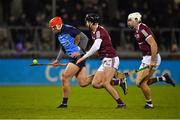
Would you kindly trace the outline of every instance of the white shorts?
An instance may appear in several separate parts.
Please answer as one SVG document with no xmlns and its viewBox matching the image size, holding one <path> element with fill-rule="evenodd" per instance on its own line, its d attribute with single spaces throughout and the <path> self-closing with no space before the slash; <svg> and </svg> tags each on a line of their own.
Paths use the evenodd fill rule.
<svg viewBox="0 0 180 120">
<path fill-rule="evenodd" d="M 113 58 L 105 58 L 102 60 L 102 64 L 101 65 L 98 69 L 97 71 L 104 71 L 104 68 L 107 67 L 111 67 L 117 69 L 118 69 L 120 61 L 119 63 L 119 57 L 115 57 Z"/>
<path fill-rule="evenodd" d="M 147 56 L 143 56 L 143 58 L 141 62 L 141 64 L 139 68 L 140 68 L 150 65 L 151 60 L 151 56 L 145 55 Z M 157 64 L 155 68 L 154 67 L 155 70 L 158 69 L 159 66 L 161 62 L 161 58 L 160 54 L 158 54 L 156 55 L 157 59 Z"/>
</svg>

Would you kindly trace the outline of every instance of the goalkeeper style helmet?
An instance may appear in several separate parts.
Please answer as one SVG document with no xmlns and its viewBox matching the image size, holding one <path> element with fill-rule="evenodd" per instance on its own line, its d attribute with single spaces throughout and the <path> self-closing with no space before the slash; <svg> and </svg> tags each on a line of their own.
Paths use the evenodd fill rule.
<svg viewBox="0 0 180 120">
<path fill-rule="evenodd" d="M 95 23 L 99 23 L 100 22 L 100 18 L 97 14 L 91 13 L 87 14 L 86 13 L 85 22 L 90 22 L 94 24 Z"/>
<path fill-rule="evenodd" d="M 53 28 L 54 27 L 57 25 L 63 26 L 62 25 L 63 23 L 61 17 L 57 17 L 59 16 L 52 18 L 49 22 L 49 27 Z"/>
</svg>

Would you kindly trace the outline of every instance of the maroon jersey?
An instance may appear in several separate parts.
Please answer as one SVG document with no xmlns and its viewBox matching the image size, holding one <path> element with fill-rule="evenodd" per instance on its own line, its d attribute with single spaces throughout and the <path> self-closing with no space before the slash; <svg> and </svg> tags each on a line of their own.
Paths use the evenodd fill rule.
<svg viewBox="0 0 180 120">
<path fill-rule="evenodd" d="M 148 37 L 153 36 L 154 38 L 154 36 L 150 28 L 144 24 L 142 23 L 141 22 L 138 26 L 138 28 L 135 32 L 134 35 L 139 46 L 139 48 L 145 57 L 145 55 L 151 55 L 151 50 L 150 45 L 146 42 L 148 41 L 146 41 Z"/>
<path fill-rule="evenodd" d="M 100 57 L 101 58 L 106 58 L 104 57 L 111 58 L 116 57 L 117 55 L 115 50 L 112 45 L 110 36 L 105 28 L 99 25 L 96 30 L 95 32 L 91 32 L 91 35 L 93 42 L 97 39 L 102 39 L 101 45 L 99 51 L 98 49 L 98 53 Z"/>
</svg>

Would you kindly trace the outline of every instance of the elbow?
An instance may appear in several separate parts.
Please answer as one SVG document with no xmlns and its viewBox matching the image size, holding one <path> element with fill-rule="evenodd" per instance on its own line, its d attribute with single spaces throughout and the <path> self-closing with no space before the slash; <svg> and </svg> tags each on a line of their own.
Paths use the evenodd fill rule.
<svg viewBox="0 0 180 120">
<path fill-rule="evenodd" d="M 98 45 L 95 46 L 94 45 L 92 51 L 95 52 L 99 50 L 100 48 L 100 46 Z"/>
<path fill-rule="evenodd" d="M 158 48 L 156 47 L 158 46 L 151 46 L 151 50 L 153 53 L 157 53 Z"/>
</svg>

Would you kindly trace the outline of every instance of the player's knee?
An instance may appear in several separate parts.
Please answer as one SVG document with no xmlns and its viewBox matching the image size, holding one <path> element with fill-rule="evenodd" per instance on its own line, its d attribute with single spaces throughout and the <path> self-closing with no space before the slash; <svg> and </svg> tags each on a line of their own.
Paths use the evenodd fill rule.
<svg viewBox="0 0 180 120">
<path fill-rule="evenodd" d="M 143 81 L 139 83 L 139 87 L 141 88 L 145 88 L 143 87 L 147 86 L 147 82 L 145 81 Z"/>
<path fill-rule="evenodd" d="M 80 84 L 80 87 L 86 87 L 88 85 L 84 84 Z"/>
<path fill-rule="evenodd" d="M 65 74 L 66 73 L 62 72 L 61 77 L 62 80 L 66 79 L 65 78 Z"/>
<path fill-rule="evenodd" d="M 85 87 L 89 85 L 90 84 L 90 80 L 89 82 L 86 77 L 81 77 L 77 78 L 78 83 L 80 87 Z"/>
<path fill-rule="evenodd" d="M 66 79 L 61 79 L 62 81 L 63 86 L 64 85 L 68 83 L 68 80 Z"/>
<path fill-rule="evenodd" d="M 98 86 L 96 82 L 92 82 L 91 85 L 95 88 Z"/>
<path fill-rule="evenodd" d="M 85 87 L 89 85 L 86 83 L 80 82 L 79 85 L 81 87 Z"/>
<path fill-rule="evenodd" d="M 103 84 L 103 87 L 105 87 L 111 84 L 110 83 L 109 81 L 105 81 Z"/>
<path fill-rule="evenodd" d="M 94 88 L 100 88 L 101 87 L 99 83 L 95 82 L 93 82 L 91 83 Z"/>
<path fill-rule="evenodd" d="M 140 81 L 138 80 L 136 80 L 136 86 L 139 87 L 140 87 Z"/>
<path fill-rule="evenodd" d="M 61 76 L 62 81 L 65 82 L 67 78 L 68 80 L 69 76 L 70 75 L 67 75 L 64 71 Z"/>
</svg>

